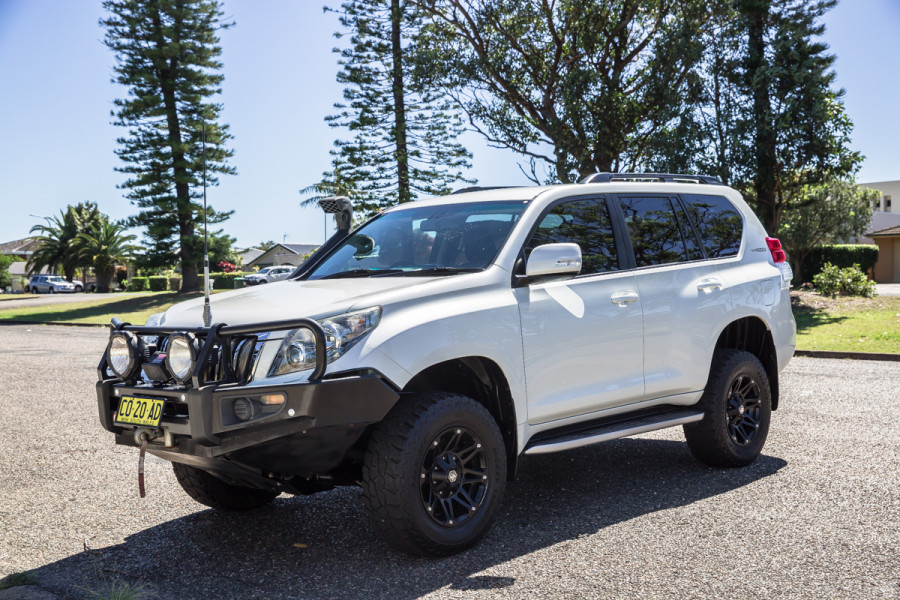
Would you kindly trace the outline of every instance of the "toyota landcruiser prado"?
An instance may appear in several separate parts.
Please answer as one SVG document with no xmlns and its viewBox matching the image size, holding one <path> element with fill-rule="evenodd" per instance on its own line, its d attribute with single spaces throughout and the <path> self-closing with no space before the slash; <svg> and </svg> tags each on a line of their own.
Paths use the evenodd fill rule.
<svg viewBox="0 0 900 600">
<path fill-rule="evenodd" d="M 796 333 L 789 300 L 790 269 L 784 254 L 737 192 L 709 177 L 650 174 L 594 174 L 579 184 L 478 190 L 395 206 L 350 231 L 352 209 L 346 198 L 328 198 L 321 205 L 338 220 L 338 232 L 286 281 L 216 294 L 204 327 L 204 299 L 183 302 L 137 327 L 113 320 L 109 344 L 98 368 L 99 421 L 117 440 L 172 462 L 177 479 L 192 499 L 217 509 L 242 510 L 263 506 L 281 493 L 309 494 L 341 485 L 361 485 L 373 523 L 395 547 L 414 553 L 448 554 L 470 546 L 488 529 L 523 455 L 555 452 L 671 426 L 682 426 L 690 450 L 701 462 L 718 467 L 746 466 L 760 454 L 779 400 L 779 374 L 793 355 Z"/>
</svg>

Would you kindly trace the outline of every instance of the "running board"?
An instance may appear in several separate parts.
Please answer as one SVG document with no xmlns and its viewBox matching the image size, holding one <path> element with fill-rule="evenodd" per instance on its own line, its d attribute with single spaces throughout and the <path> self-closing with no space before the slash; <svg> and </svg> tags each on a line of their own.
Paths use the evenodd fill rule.
<svg viewBox="0 0 900 600">
<path fill-rule="evenodd" d="M 523 454 L 540 454 L 557 452 L 648 432 L 669 427 L 690 423 L 702 420 L 704 413 L 694 408 L 670 410 L 660 414 L 653 414 L 637 416 L 629 420 L 616 419 L 612 422 L 603 423 L 599 422 L 596 426 L 575 432 L 569 431 L 553 436 L 551 432 L 541 432 L 539 441 L 529 442 Z"/>
</svg>

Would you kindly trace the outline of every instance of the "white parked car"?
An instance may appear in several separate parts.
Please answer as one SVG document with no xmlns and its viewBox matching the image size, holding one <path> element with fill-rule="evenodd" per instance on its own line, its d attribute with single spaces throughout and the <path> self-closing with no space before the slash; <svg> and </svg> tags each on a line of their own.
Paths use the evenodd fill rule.
<svg viewBox="0 0 900 600">
<path fill-rule="evenodd" d="M 244 277 L 244 282 L 245 286 L 251 286 L 263 283 L 269 283 L 285 279 L 298 268 L 296 266 L 288 265 L 275 266 L 265 267 L 261 269 L 256 273 Z"/>
<path fill-rule="evenodd" d="M 172 462 L 177 479 L 191 498 L 214 508 L 236 510 L 258 508 L 281 493 L 306 494 L 336 486 L 361 484 L 373 523 L 396 548 L 434 556 L 459 551 L 478 541 L 498 512 L 507 480 L 515 476 L 521 455 L 556 452 L 671 426 L 682 426 L 690 450 L 701 462 L 721 468 L 748 465 L 760 454 L 779 400 L 779 374 L 793 355 L 796 331 L 789 298 L 790 269 L 781 250 L 737 192 L 711 178 L 699 176 L 596 174 L 580 184 L 476 191 L 404 204 L 385 211 L 351 233 L 349 201 L 336 197 L 323 205 L 338 216 L 340 230 L 290 281 L 218 294 L 211 299 L 212 327 L 202 327 L 203 299 L 180 303 L 141 327 L 114 321 L 97 388 L 100 420 L 120 444 L 140 447 Z"/>
<path fill-rule="evenodd" d="M 71 282 L 67 281 L 64 277 L 56 275 L 37 275 L 32 276 L 25 288 L 25 293 L 70 293 L 83 291 L 84 287 L 82 282 L 76 280 Z"/>
</svg>

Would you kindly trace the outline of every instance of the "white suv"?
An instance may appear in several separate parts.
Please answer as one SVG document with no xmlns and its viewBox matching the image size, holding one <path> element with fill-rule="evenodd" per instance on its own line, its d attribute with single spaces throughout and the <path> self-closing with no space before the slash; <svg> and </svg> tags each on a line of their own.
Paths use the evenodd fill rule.
<svg viewBox="0 0 900 600">
<path fill-rule="evenodd" d="M 296 266 L 286 265 L 280 266 L 271 266 L 262 268 L 256 273 L 248 275 L 244 278 L 244 285 L 251 286 L 266 283 L 270 283 L 288 278 L 290 274 L 294 272 L 297 268 Z"/>
<path fill-rule="evenodd" d="M 340 229 L 290 281 L 219 294 L 211 299 L 212 327 L 202 327 L 203 299 L 183 302 L 141 327 L 114 322 L 97 389 L 101 422 L 121 444 L 137 446 L 172 462 L 180 485 L 197 501 L 219 509 L 251 509 L 272 501 L 280 492 L 307 494 L 337 486 L 361 484 L 375 525 L 395 547 L 415 553 L 448 554 L 468 547 L 483 534 L 498 511 L 507 480 L 514 477 L 521 455 L 554 452 L 672 426 L 682 426 L 691 451 L 701 462 L 718 467 L 746 466 L 761 453 L 779 397 L 778 376 L 794 352 L 795 328 L 789 300 L 790 270 L 777 240 L 771 238 L 737 192 L 706 176 L 595 174 L 581 184 L 475 191 L 401 205 L 385 211 L 351 233 L 349 201 L 334 197 L 322 205 L 337 215 Z"/>
</svg>

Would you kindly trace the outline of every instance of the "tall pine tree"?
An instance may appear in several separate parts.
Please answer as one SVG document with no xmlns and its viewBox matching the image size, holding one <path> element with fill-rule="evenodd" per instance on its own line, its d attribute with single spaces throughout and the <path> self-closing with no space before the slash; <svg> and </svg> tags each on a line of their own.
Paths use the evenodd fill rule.
<svg viewBox="0 0 900 600">
<path fill-rule="evenodd" d="M 857 169 L 862 157 L 849 148 L 852 125 L 843 108 L 843 90 L 834 88 L 834 56 L 827 54 L 827 46 L 819 39 L 824 30 L 820 17 L 835 4 L 835 0 L 741 0 L 737 2 L 710 1 L 715 5 L 714 19 L 704 33 L 703 89 L 701 101 L 683 114 L 684 118 L 656 140 L 651 167 L 661 170 L 691 170 L 718 175 L 725 183 L 741 190 L 772 235 L 777 234 L 786 212 L 810 201 L 805 189 L 816 184 L 847 178 Z"/>
<path fill-rule="evenodd" d="M 323 181 L 301 191 L 301 194 L 317 194 L 338 193 L 352 196 L 358 209 L 370 214 L 389 206 L 413 200 L 423 194 L 434 195 L 449 192 L 455 182 L 471 183 L 462 172 L 470 166 L 471 154 L 456 140 L 463 130 L 462 121 L 448 100 L 427 84 L 428 78 L 420 67 L 418 38 L 422 27 L 422 13 L 409 0 L 346 0 L 337 11 L 341 24 L 349 37 L 349 46 L 339 51 L 341 70 L 336 77 L 344 86 L 344 102 L 335 105 L 339 112 L 325 119 L 331 126 L 350 129 L 352 140 L 336 140 L 331 170 L 323 175 Z"/>
<path fill-rule="evenodd" d="M 146 227 L 149 265 L 166 266 L 180 261 L 182 273 L 182 293 L 199 289 L 198 268 L 204 244 L 197 228 L 203 221 L 200 184 L 202 170 L 201 125 L 206 122 L 208 185 L 217 185 L 217 174 L 232 174 L 236 171 L 225 162 L 234 153 L 224 145 L 231 138 L 226 124 L 217 123 L 222 105 L 209 100 L 219 93 L 222 80 L 218 31 L 228 28 L 217 0 L 105 0 L 103 5 L 109 16 L 101 21 L 106 30 L 104 42 L 115 54 L 114 81 L 128 88 L 128 98 L 115 100 L 114 124 L 128 128 L 127 136 L 118 139 L 117 154 L 127 165 L 118 169 L 129 176 L 121 187 L 127 190 L 126 196 L 142 210 L 129 219 L 129 225 Z M 213 224 L 226 220 L 232 213 L 216 211 L 210 208 L 206 218 Z"/>
</svg>

